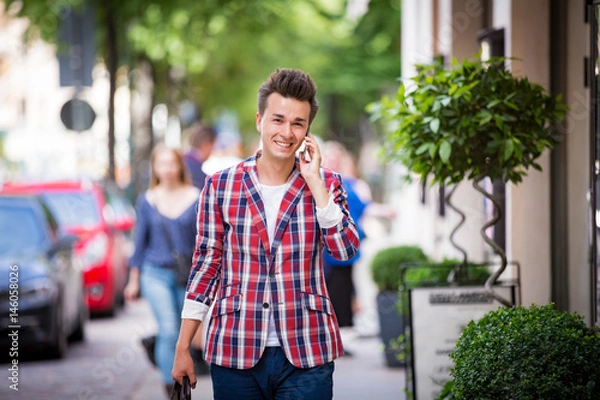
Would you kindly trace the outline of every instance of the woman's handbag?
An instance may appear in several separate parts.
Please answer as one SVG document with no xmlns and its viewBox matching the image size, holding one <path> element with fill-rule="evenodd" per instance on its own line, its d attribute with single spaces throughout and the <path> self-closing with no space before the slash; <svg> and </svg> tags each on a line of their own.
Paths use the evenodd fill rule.
<svg viewBox="0 0 600 400">
<path fill-rule="evenodd" d="M 176 281 L 179 286 L 187 286 L 189 276 L 192 262 L 192 254 L 188 255 L 180 254 L 176 249 L 164 221 L 164 216 L 159 212 L 157 207 L 154 206 L 159 215 L 163 232 L 170 250 L 171 255 L 175 262 Z"/>
<path fill-rule="evenodd" d="M 192 262 L 192 255 L 183 255 L 177 252 L 173 247 L 172 255 L 176 262 L 176 280 L 179 286 L 187 286 L 189 276 L 191 268 Z"/>
<path fill-rule="evenodd" d="M 170 400 L 191 400 L 191 387 L 189 379 L 186 375 L 182 379 L 182 384 L 180 384 L 176 381 L 174 382 L 173 389 L 171 395 Z"/>
</svg>

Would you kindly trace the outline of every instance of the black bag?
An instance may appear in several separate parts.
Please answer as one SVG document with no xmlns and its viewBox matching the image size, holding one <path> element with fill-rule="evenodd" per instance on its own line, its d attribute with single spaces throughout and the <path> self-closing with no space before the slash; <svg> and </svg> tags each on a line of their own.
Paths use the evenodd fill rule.
<svg viewBox="0 0 600 400">
<path fill-rule="evenodd" d="M 188 280 L 190 273 L 192 262 L 192 254 L 187 255 L 181 254 L 177 251 L 175 247 L 172 239 L 165 224 L 164 219 L 165 218 L 160 212 L 156 206 L 154 206 L 158 213 L 160 217 L 161 222 L 161 226 L 169 247 L 171 255 L 175 262 L 176 281 L 179 286 L 187 286 Z"/>
<path fill-rule="evenodd" d="M 157 366 L 155 356 L 156 335 L 152 335 L 150 336 L 144 337 L 141 339 L 141 343 L 146 352 L 148 358 L 151 363 L 155 366 Z"/>
<path fill-rule="evenodd" d="M 170 399 L 173 400 L 191 400 L 191 387 L 189 379 L 186 375 L 182 379 L 182 384 L 179 384 L 176 380 L 174 383 L 173 388 Z"/>
<path fill-rule="evenodd" d="M 176 252 L 172 246 L 172 256 L 175 260 L 176 264 L 175 263 L 176 280 L 177 284 L 181 286 L 187 286 L 188 280 L 190 273 L 192 262 L 192 255 L 183 255 Z"/>
</svg>

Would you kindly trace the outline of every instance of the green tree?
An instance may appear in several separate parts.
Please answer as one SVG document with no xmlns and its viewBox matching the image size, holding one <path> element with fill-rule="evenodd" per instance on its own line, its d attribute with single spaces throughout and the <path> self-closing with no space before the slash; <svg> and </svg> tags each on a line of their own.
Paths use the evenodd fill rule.
<svg viewBox="0 0 600 400">
<path fill-rule="evenodd" d="M 201 108 L 203 118 L 213 121 L 223 109 L 234 110 L 239 117 L 242 133 L 251 139 L 255 137 L 254 118 L 257 88 L 269 73 L 278 67 L 300 68 L 309 71 L 318 84 L 322 110 L 313 128 L 314 132 L 349 143 L 359 145 L 358 127 L 365 104 L 399 76 L 399 48 L 400 16 L 398 0 L 370 0 L 367 14 L 355 20 L 346 17 L 347 0 L 212 0 L 201 1 L 181 0 L 176 2 L 161 0 L 87 0 L 96 9 L 97 21 L 98 58 L 105 63 L 111 77 L 109 139 L 109 178 L 114 178 L 114 136 L 113 101 L 117 83 L 117 72 L 122 65 L 133 71 L 146 65 L 153 80 L 152 103 L 166 103 L 173 114 L 183 99 L 193 100 Z M 20 4 L 19 14 L 31 20 L 30 34 L 38 35 L 51 42 L 56 42 L 58 29 L 66 8 L 83 8 L 86 0 L 57 0 L 51 3 L 44 0 L 6 0 L 7 5 Z M 144 135 L 151 135 L 148 121 Z"/>
<path fill-rule="evenodd" d="M 400 73 L 399 38 L 400 26 L 400 13 L 396 1 L 376 0 L 370 1 L 368 12 L 356 21 L 346 17 L 347 1 L 306 1 L 278 2 L 255 14 L 261 18 L 238 18 L 222 29 L 215 39 L 215 51 L 210 54 L 208 64 L 204 73 L 190 76 L 190 87 L 198 88 L 197 98 L 209 118 L 215 116 L 221 108 L 232 108 L 239 113 L 243 133 L 254 136 L 254 114 L 256 110 L 256 90 L 265 77 L 277 67 L 301 68 L 310 72 L 318 86 L 321 110 L 312 130 L 326 137 L 339 140 L 355 150 L 360 144 L 358 128 L 365 104 L 395 81 Z"/>
</svg>

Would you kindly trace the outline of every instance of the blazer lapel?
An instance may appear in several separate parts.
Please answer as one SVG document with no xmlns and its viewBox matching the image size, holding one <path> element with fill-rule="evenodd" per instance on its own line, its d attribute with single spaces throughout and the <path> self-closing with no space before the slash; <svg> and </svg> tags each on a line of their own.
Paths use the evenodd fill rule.
<svg viewBox="0 0 600 400">
<path fill-rule="evenodd" d="M 255 166 L 255 165 L 245 169 L 243 177 L 243 183 L 247 200 L 251 210 L 252 218 L 252 225 L 256 227 L 264 249 L 268 258 L 270 258 L 270 254 L 269 241 L 266 220 L 266 216 L 264 208 L 264 204 L 260 195 L 259 184 Z"/>
<path fill-rule="evenodd" d="M 289 178 L 290 186 L 288 190 L 284 196 L 279 210 L 275 235 L 271 248 L 271 258 L 275 258 L 276 248 L 280 245 L 283 235 L 291 217 L 295 211 L 298 204 L 302 196 L 304 188 L 306 184 L 299 171 L 297 164 Z"/>
</svg>

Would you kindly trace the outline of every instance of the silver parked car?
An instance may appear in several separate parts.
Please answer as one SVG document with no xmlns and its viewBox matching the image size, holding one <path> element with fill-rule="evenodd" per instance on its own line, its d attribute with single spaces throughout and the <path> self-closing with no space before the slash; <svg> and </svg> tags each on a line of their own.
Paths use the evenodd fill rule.
<svg viewBox="0 0 600 400">
<path fill-rule="evenodd" d="M 84 293 L 82 269 L 74 255 L 73 248 L 78 239 L 75 235 L 63 234 L 48 207 L 38 197 L 0 196 L 0 307 L 3 311 L 0 315 L 0 350 L 12 358 L 31 355 L 33 351 L 43 347 L 45 354 L 59 358 L 65 354 L 69 340 L 83 340 L 88 314 Z"/>
</svg>

